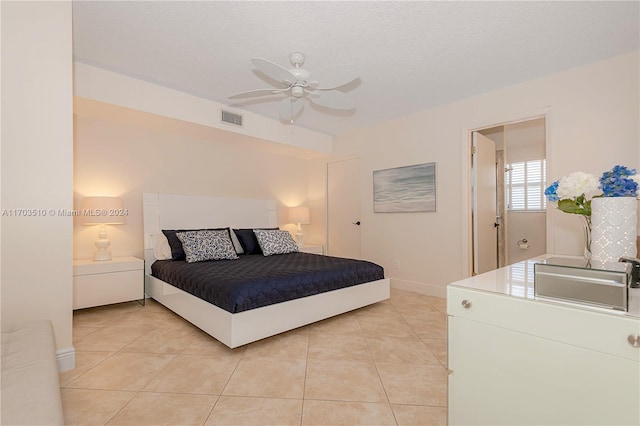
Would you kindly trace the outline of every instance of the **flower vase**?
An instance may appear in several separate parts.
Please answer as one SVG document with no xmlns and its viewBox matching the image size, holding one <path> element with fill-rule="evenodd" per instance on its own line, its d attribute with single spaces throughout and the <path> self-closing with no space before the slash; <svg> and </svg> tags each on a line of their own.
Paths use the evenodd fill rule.
<svg viewBox="0 0 640 426">
<path fill-rule="evenodd" d="M 623 256 L 636 257 L 637 221 L 637 201 L 635 197 L 601 197 L 592 199 L 592 214 L 591 218 L 592 224 L 592 239 L 591 248 L 593 260 L 599 262 L 614 262 Z"/>
<path fill-rule="evenodd" d="M 592 242 L 592 226 L 591 217 L 582 215 L 581 217 L 584 219 L 584 242 L 585 244 L 583 254 L 585 260 L 589 263 L 592 258 L 592 252 L 591 248 Z"/>
</svg>

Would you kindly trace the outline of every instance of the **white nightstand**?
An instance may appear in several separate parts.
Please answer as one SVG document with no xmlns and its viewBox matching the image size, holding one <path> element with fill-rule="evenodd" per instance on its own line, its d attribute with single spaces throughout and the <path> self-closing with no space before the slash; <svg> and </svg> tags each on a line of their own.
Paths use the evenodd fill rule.
<svg viewBox="0 0 640 426">
<path fill-rule="evenodd" d="M 315 254 L 323 255 L 323 246 L 309 245 L 305 245 L 307 246 L 299 247 L 299 251 L 301 252 Z"/>
<path fill-rule="evenodd" d="M 80 260 L 73 260 L 73 309 L 79 309 L 134 300 L 144 300 L 144 260 L 134 257 L 116 257 L 108 261 Z"/>
</svg>

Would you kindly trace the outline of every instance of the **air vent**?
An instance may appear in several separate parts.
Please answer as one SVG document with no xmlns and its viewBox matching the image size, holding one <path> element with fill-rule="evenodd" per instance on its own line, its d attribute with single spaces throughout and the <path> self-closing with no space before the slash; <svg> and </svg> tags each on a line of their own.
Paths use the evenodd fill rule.
<svg viewBox="0 0 640 426">
<path fill-rule="evenodd" d="M 222 122 L 242 127 L 243 118 L 242 115 L 236 114 L 228 111 L 222 110 L 221 112 L 221 116 Z"/>
</svg>

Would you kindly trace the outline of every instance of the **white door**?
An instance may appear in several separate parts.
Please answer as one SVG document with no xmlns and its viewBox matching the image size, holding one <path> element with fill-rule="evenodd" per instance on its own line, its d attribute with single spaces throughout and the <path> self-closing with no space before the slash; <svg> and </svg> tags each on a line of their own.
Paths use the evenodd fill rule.
<svg viewBox="0 0 640 426">
<path fill-rule="evenodd" d="M 477 132 L 473 132 L 472 178 L 473 182 L 473 208 L 472 212 L 473 218 L 473 273 L 478 274 L 498 268 L 497 257 L 497 219 L 496 180 L 496 158 L 494 141 Z"/>
<path fill-rule="evenodd" d="M 359 259 L 361 254 L 360 221 L 361 208 L 360 199 L 360 162 L 358 158 L 354 158 L 327 163 L 327 254 L 331 256 Z"/>
</svg>

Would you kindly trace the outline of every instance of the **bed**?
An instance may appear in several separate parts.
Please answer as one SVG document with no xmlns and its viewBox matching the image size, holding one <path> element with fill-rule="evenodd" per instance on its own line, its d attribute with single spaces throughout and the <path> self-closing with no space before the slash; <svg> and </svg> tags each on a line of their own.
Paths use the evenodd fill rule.
<svg viewBox="0 0 640 426">
<path fill-rule="evenodd" d="M 278 228 L 275 200 L 225 198 L 145 193 L 143 197 L 143 214 L 145 245 L 145 293 L 149 296 L 209 334 L 232 349 L 286 331 L 372 304 L 389 298 L 390 286 L 389 279 L 383 278 L 368 280 L 367 275 L 360 275 L 361 282 L 337 289 L 331 282 L 321 285 L 323 291 L 305 289 L 306 274 L 290 292 L 294 294 L 282 298 L 287 291 L 276 290 L 266 295 L 261 295 L 237 302 L 234 295 L 221 295 L 216 291 L 212 291 L 210 297 L 227 300 L 226 302 L 210 301 L 202 294 L 195 296 L 192 292 L 198 293 L 187 285 L 186 291 L 170 283 L 172 275 L 171 268 L 196 270 L 189 279 L 192 287 L 198 287 L 199 276 L 209 273 L 202 269 L 213 262 L 199 262 L 186 265 L 184 261 L 156 260 L 153 248 L 154 237 L 167 229 L 208 229 L 214 226 L 236 228 Z M 306 253 L 292 253 L 266 257 L 259 255 L 240 255 L 238 260 L 222 260 L 218 267 L 239 269 L 226 270 L 226 277 L 236 277 L 239 271 L 252 268 L 265 271 L 272 267 L 273 261 L 297 265 L 298 269 L 307 271 L 307 262 L 326 269 L 330 260 L 335 259 L 339 264 L 345 260 Z M 271 276 L 262 276 L 261 279 L 271 281 Z M 161 270 L 169 270 L 168 275 L 162 275 Z M 218 289 L 225 289 L 226 285 L 220 285 Z M 243 289 L 235 292 L 243 295 Z M 253 284 L 258 287 L 264 284 Z"/>
</svg>

